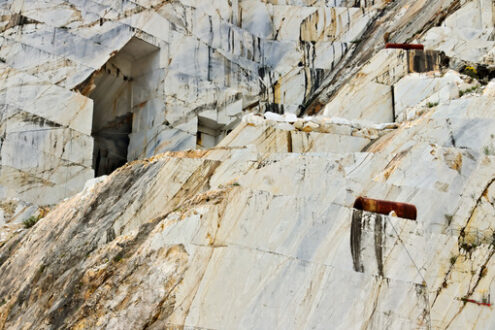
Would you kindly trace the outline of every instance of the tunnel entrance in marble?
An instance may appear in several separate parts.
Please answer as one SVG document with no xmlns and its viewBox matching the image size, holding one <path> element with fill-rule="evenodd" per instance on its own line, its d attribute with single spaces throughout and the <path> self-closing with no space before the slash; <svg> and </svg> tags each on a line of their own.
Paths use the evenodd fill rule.
<svg viewBox="0 0 495 330">
<path fill-rule="evenodd" d="M 158 57 L 159 48 L 140 39 L 133 38 L 114 56 L 110 59 L 94 77 L 95 88 L 89 96 L 94 102 L 92 133 L 94 139 L 93 162 L 93 168 L 96 176 L 106 175 L 133 159 L 129 159 L 128 154 L 129 145 L 132 138 L 133 126 L 133 113 L 139 98 L 135 95 L 141 96 L 148 93 L 150 88 L 142 77 L 151 72 Z"/>
</svg>

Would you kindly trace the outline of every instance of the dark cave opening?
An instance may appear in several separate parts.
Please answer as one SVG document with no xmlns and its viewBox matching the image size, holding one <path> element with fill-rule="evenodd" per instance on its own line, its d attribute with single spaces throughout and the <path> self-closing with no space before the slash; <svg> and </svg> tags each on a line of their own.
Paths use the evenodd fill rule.
<svg viewBox="0 0 495 330">
<path fill-rule="evenodd" d="M 107 175 L 111 173 L 116 169 L 124 165 L 127 161 L 128 148 L 130 140 L 129 135 L 132 130 L 132 114 L 129 113 L 122 116 L 118 117 L 107 125 L 101 128 L 92 134 L 94 138 L 93 165 L 95 172 L 95 176 Z"/>
<path fill-rule="evenodd" d="M 132 84 L 130 76 L 130 68 L 122 54 L 118 54 L 108 62 L 95 78 L 95 83 L 96 87 L 93 91 L 90 96 L 94 101 L 94 107 L 92 133 L 94 139 L 93 160 L 93 167 L 95 171 L 95 176 L 107 175 L 127 162 L 127 154 L 129 143 L 129 135 L 132 131 Z"/>
<path fill-rule="evenodd" d="M 129 161 L 128 153 L 131 136 L 133 132 L 133 110 L 138 98 L 135 94 L 142 96 L 149 88 L 142 77 L 149 72 L 158 48 L 140 39 L 133 38 L 94 75 L 94 85 L 96 86 L 89 96 L 94 101 L 93 114 L 92 135 L 94 139 L 93 160 L 93 167 L 96 177 L 109 174 Z"/>
</svg>

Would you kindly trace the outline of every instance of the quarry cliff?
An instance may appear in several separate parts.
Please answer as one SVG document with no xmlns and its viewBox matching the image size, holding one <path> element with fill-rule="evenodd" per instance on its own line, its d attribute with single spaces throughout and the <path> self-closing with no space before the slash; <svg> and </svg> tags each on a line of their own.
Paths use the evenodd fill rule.
<svg viewBox="0 0 495 330">
<path fill-rule="evenodd" d="M 10 0 L 0 3 L 0 329 L 494 329 L 495 224 L 495 3 L 490 0 L 359 0 L 179 0 L 173 1 L 151 0 Z M 414 217 L 355 208 L 357 199 L 364 196 L 371 199 L 407 203 L 416 207 Z M 421 49 L 406 49 L 411 43 Z"/>
</svg>

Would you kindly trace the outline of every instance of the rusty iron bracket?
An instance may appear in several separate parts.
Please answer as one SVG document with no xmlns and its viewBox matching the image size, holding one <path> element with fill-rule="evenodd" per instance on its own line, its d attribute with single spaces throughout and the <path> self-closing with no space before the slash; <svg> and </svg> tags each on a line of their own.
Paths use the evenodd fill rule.
<svg viewBox="0 0 495 330">
<path fill-rule="evenodd" d="M 398 217 L 412 220 L 416 220 L 417 216 L 417 210 L 415 206 L 411 204 L 390 201 L 380 200 L 363 197 L 358 197 L 355 201 L 353 207 L 356 209 L 385 215 L 389 215 L 393 211 L 396 215 Z"/>
<path fill-rule="evenodd" d="M 387 43 L 385 46 L 386 49 L 393 49 L 416 50 L 424 50 L 424 45 L 420 44 L 416 44 L 398 43 Z"/>
</svg>

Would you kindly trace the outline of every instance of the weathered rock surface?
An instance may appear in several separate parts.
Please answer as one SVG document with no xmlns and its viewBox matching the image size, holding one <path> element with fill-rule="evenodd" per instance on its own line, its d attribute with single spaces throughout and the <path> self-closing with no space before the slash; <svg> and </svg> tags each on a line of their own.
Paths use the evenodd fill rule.
<svg viewBox="0 0 495 330">
<path fill-rule="evenodd" d="M 344 328 L 426 328 L 467 327 L 490 328 L 495 321 L 487 307 L 461 301 L 465 299 L 482 302 L 490 296 L 493 277 L 493 181 L 495 177 L 495 161 L 493 157 L 494 99 L 488 96 L 471 95 L 431 108 L 420 117 L 397 128 L 366 127 L 357 123 L 316 118 L 292 123 L 249 117 L 216 148 L 206 151 L 172 153 L 127 165 L 100 183 L 58 206 L 30 230 L 23 231 L 1 248 L 0 281 L 5 302 L 0 309 L 5 327 L 62 327 L 103 328 L 170 327 L 179 326 L 205 328 L 327 328 L 329 324 Z M 363 227 L 361 238 L 363 272 L 354 272 L 349 235 L 354 198 L 358 195 L 407 201 L 419 208 L 417 221 L 384 216 L 380 229 L 375 225 Z M 368 240 L 383 234 L 383 244 L 375 248 Z M 380 132 L 374 137 L 356 133 L 372 129 Z"/>
<path fill-rule="evenodd" d="M 457 11 L 445 19 L 441 26 L 435 27 L 429 30 L 424 37 L 424 42 L 427 47 L 444 51 L 447 55 L 453 57 L 457 60 L 461 60 L 469 62 L 489 64 L 495 65 L 493 55 L 495 48 L 495 4 L 490 0 L 480 0 L 478 1 L 463 1 L 462 7 Z"/>
<path fill-rule="evenodd" d="M 328 328 L 329 324 L 341 328 L 472 328 L 491 328 L 494 323 L 491 308 L 461 301 L 466 298 L 481 302 L 489 297 L 494 276 L 493 241 L 493 181 L 495 177 L 495 159 L 491 151 L 494 147 L 495 109 L 492 97 L 472 95 L 432 108 L 416 120 L 395 128 L 387 128 L 375 137 L 354 136 L 358 123 L 338 123 L 319 118 L 293 123 L 249 117 L 216 148 L 206 151 L 171 153 L 126 165 L 101 182 L 59 205 L 31 229 L 23 231 L 0 248 L 0 286 L 5 300 L 0 309 L 3 327 L 150 328 L 176 327 L 217 329 L 222 328 Z M 354 271 L 350 242 L 352 204 L 358 195 L 408 201 L 418 208 L 417 222 L 385 215 L 380 226 L 365 226 L 361 234 L 363 271 Z M 383 234 L 383 244 L 373 248 L 373 238 Z"/>
<path fill-rule="evenodd" d="M 495 327 L 492 310 L 495 273 L 495 97 L 493 81 L 486 85 L 474 70 L 457 72 L 459 64 L 491 66 L 487 57 L 464 47 L 464 41 L 487 45 L 493 41 L 493 1 L 311 1 L 307 0 L 265 1 L 72 1 L 16 1 L 1 2 L 0 95 L 1 198 L 12 197 L 49 203 L 76 192 L 95 173 L 136 158 L 107 176 L 88 181 L 84 189 L 48 212 L 17 198 L 0 203 L 0 329 L 134 329 L 139 328 L 168 329 L 489 329 Z M 357 210 L 352 207 L 358 196 L 412 203 L 418 210 L 416 221 Z M 419 56 L 436 55 L 433 72 L 413 69 L 425 67 L 414 51 L 380 50 L 386 31 L 391 41 L 423 40 L 431 49 Z M 313 98 L 322 105 L 320 116 L 298 118 L 295 114 Z M 438 36 L 444 28 L 454 29 L 453 41 Z M 111 158 L 128 143 L 126 159 Z M 30 228 L 23 228 L 23 221 L 33 216 L 39 221 Z M 213 146 L 204 150 L 162 151 Z"/>
<path fill-rule="evenodd" d="M 67 0 L 27 1 L 9 0 L 1 3 L 0 36 L 0 104 L 2 108 L 1 133 L 9 147 L 2 150 L 0 199 L 17 197 L 39 205 L 53 204 L 79 191 L 87 179 L 109 173 L 128 161 L 145 158 L 167 151 L 213 147 L 239 123 L 243 110 L 298 113 L 308 97 L 362 35 L 371 19 L 385 2 L 325 1 L 234 1 L 220 0 L 207 2 L 192 0 L 170 1 L 87 1 Z M 22 154 L 22 164 L 13 160 L 12 147 Z"/>
<path fill-rule="evenodd" d="M 327 105 L 348 82 L 353 79 L 360 70 L 371 61 L 374 55 L 385 47 L 385 42 L 404 43 L 410 42 L 414 43 L 422 42 L 426 45 L 426 49 L 445 51 L 450 58 L 450 66 L 458 71 L 466 63 L 470 64 L 465 55 L 470 54 L 484 55 L 483 63 L 488 64 L 493 57 L 493 37 L 492 30 L 495 23 L 490 23 L 494 16 L 494 3 L 486 0 L 473 0 L 469 1 L 459 0 L 422 0 L 412 2 L 408 0 L 389 1 L 387 5 L 372 22 L 359 43 L 322 82 L 320 86 L 310 98 L 305 110 L 306 114 L 313 114 L 318 112 Z M 450 23 L 450 28 L 454 29 L 454 34 L 438 34 L 433 31 L 438 28 Z M 463 20 L 459 14 L 465 14 L 469 12 L 468 19 Z M 476 32 L 463 35 L 462 30 Z M 471 47 L 466 47 L 465 42 L 472 42 Z M 485 50 L 477 50 L 482 43 Z M 455 33 L 460 33 L 463 38 L 457 38 Z M 482 21 L 479 16 L 483 16 Z M 430 35 L 426 36 L 431 31 Z"/>
</svg>

